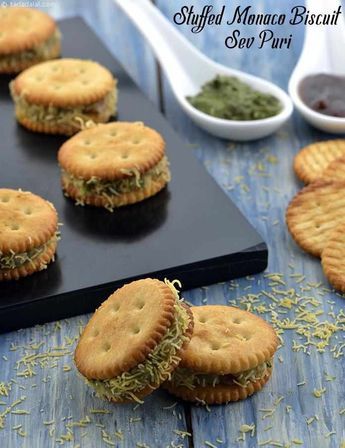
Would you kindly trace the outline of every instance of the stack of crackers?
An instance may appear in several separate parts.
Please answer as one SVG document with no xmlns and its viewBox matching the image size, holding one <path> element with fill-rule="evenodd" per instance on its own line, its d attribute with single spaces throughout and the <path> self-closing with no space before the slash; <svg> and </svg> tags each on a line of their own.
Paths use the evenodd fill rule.
<svg viewBox="0 0 345 448">
<path fill-rule="evenodd" d="M 287 226 L 292 236 L 299 246 L 311 255 L 321 258 L 322 266 L 326 276 L 330 282 L 337 290 L 345 292 L 345 216 L 343 208 L 345 204 L 345 141 L 340 139 L 314 143 L 302 149 L 296 156 L 294 160 L 294 169 L 298 177 L 307 184 L 292 200 L 287 208 L 286 217 Z"/>
</svg>

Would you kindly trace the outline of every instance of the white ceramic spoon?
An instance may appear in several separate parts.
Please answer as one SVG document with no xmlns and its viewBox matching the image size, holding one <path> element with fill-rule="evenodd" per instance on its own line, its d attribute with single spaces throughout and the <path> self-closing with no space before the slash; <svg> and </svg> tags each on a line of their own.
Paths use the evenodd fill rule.
<svg viewBox="0 0 345 448">
<path fill-rule="evenodd" d="M 114 0 L 125 12 L 136 25 L 149 42 L 167 77 L 177 100 L 182 108 L 196 124 L 213 135 L 223 138 L 241 141 L 249 141 L 270 135 L 283 125 L 290 116 L 293 108 L 289 96 L 281 89 L 272 83 L 246 73 L 228 68 L 211 60 L 200 52 L 183 36 L 172 25 L 149 0 Z M 278 98 L 282 105 L 282 109 L 280 113 L 273 117 L 258 120 L 242 121 L 228 120 L 216 118 L 199 111 L 186 100 L 186 96 L 192 96 L 198 93 L 204 83 L 211 80 L 218 74 L 237 77 L 259 91 L 271 94 Z"/>
<path fill-rule="evenodd" d="M 337 25 L 329 25 L 323 26 L 311 25 L 307 25 L 305 29 L 305 39 L 301 55 L 289 81 L 289 93 L 296 107 L 306 120 L 315 127 L 323 131 L 334 133 L 345 133 L 345 118 L 334 117 L 319 113 L 308 107 L 301 99 L 299 93 L 299 83 L 308 75 L 324 73 L 345 76 L 345 60 L 344 56 L 345 40 L 345 26 L 342 14 L 338 19 Z M 306 7 L 312 13 L 331 13 L 338 8 L 341 4 L 340 0 L 306 0 Z"/>
</svg>

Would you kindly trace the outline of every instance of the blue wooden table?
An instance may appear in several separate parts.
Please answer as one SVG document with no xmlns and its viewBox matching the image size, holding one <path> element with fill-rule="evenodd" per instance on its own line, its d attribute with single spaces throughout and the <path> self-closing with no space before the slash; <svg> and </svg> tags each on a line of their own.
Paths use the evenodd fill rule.
<svg viewBox="0 0 345 448">
<path fill-rule="evenodd" d="M 62 445 L 68 447 L 206 447 L 285 447 L 336 448 L 345 446 L 345 374 L 344 370 L 345 326 L 344 299 L 332 290 L 324 277 L 319 261 L 305 254 L 292 242 L 284 222 L 285 209 L 290 199 L 301 186 L 293 174 L 292 159 L 299 148 L 312 141 L 329 137 L 312 129 L 296 115 L 279 133 L 270 138 L 250 144 L 241 144 L 215 139 L 196 128 L 179 108 L 164 77 L 160 73 L 150 50 L 136 30 L 110 0 L 50 0 L 36 3 L 58 19 L 81 14 L 154 103 L 163 110 L 171 124 L 190 144 L 190 149 L 231 199 L 235 202 L 268 243 L 270 253 L 268 270 L 260 275 L 186 292 L 184 297 L 193 304 L 232 304 L 251 310 L 272 322 L 282 338 L 282 345 L 276 356 L 273 377 L 263 391 L 243 402 L 207 408 L 182 403 L 162 391 L 155 392 L 141 406 L 127 405 L 111 405 L 96 398 L 77 374 L 73 362 L 73 352 L 80 330 L 90 316 L 81 316 L 0 336 L 0 447 L 46 448 Z M 272 80 L 285 89 L 301 48 L 304 28 L 286 25 L 276 30 L 282 35 L 293 33 L 292 47 L 288 50 L 257 49 L 231 50 L 225 48 L 224 41 L 229 32 L 229 26 L 210 27 L 199 34 L 191 34 L 188 27 L 181 25 L 180 30 L 199 48 L 216 61 Z M 206 3 L 199 0 L 157 0 L 156 4 L 170 20 L 182 5 L 202 6 Z M 256 12 L 276 12 L 299 3 L 294 0 L 284 2 L 261 0 L 252 3 Z M 238 27 L 245 37 L 260 30 L 254 26 Z M 214 0 L 212 4 L 219 9 L 225 1 Z M 227 2 L 232 8 L 240 2 Z"/>
</svg>

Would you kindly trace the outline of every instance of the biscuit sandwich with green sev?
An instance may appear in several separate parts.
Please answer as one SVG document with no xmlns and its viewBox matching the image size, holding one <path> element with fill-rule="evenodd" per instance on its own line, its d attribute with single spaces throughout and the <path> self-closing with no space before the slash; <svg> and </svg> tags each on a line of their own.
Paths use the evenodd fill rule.
<svg viewBox="0 0 345 448">
<path fill-rule="evenodd" d="M 90 123 L 106 123 L 117 111 L 117 82 L 109 70 L 94 61 L 69 58 L 64 58 L 35 65 L 20 73 L 10 84 L 10 90 L 15 106 L 16 118 L 21 125 L 32 131 L 53 134 L 60 134 L 71 135 L 81 130 Z"/>
<path fill-rule="evenodd" d="M 115 291 L 95 312 L 83 331 L 75 351 L 75 362 L 78 370 L 86 379 L 87 383 L 95 389 L 98 396 L 114 402 L 142 402 L 143 398 L 157 388 L 170 377 L 172 372 L 180 362 L 182 354 L 191 337 L 193 326 L 193 318 L 189 308 L 180 298 L 173 282 L 147 278 L 130 283 Z"/>
<path fill-rule="evenodd" d="M 141 122 L 116 122 L 108 124 L 99 125 L 83 131 L 74 136 L 63 144 L 58 153 L 58 160 L 61 170 L 62 187 L 66 196 L 72 199 L 79 205 L 90 205 L 100 207 L 104 207 L 110 211 L 118 207 L 139 202 L 156 194 L 165 187 L 170 180 L 169 163 L 165 153 L 165 142 L 162 136 L 155 130 L 146 126 Z"/>
<path fill-rule="evenodd" d="M 271 376 L 273 365 L 273 357 L 278 345 L 278 338 L 273 328 L 265 321 L 252 313 L 233 307 L 217 305 L 191 307 L 194 319 L 194 329 L 192 339 L 183 353 L 181 362 L 168 381 L 163 385 L 169 392 L 185 400 L 207 404 L 220 404 L 244 399 L 261 389 L 267 382 Z"/>
<path fill-rule="evenodd" d="M 53 205 L 48 201 L 30 192 L 3 188 L 0 191 L 0 281 L 9 280 L 16 280 L 42 270 L 46 268 L 48 264 L 54 260 L 57 244 L 59 238 L 58 229 L 58 220 L 57 213 Z"/>
<path fill-rule="evenodd" d="M 7 7 L 2 5 L 0 8 L 0 73 L 17 73 L 35 64 L 58 57 L 60 53 L 60 33 L 54 20 L 44 12 L 37 9 L 33 9 L 24 7 Z"/>
</svg>

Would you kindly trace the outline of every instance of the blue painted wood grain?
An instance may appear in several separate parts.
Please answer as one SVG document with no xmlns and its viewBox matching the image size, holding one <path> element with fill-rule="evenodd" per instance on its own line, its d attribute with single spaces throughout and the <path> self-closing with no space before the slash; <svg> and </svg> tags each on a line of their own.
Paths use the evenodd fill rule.
<svg viewBox="0 0 345 448">
<path fill-rule="evenodd" d="M 345 407 L 344 386 L 344 356 L 335 359 L 328 347 L 324 354 L 317 353 L 313 347 L 309 348 L 310 355 L 292 349 L 293 341 L 302 342 L 293 330 L 284 332 L 284 346 L 277 352 L 282 362 L 276 359 L 273 377 L 263 391 L 242 403 L 204 408 L 182 404 L 164 392 L 156 392 L 141 406 L 134 410 L 134 405 L 113 406 L 94 398 L 73 367 L 72 356 L 79 329 L 89 320 L 87 315 L 0 336 L 0 429 L 0 447 L 96 447 L 109 446 L 130 447 L 143 446 L 158 447 L 189 446 L 189 418 L 190 414 L 194 447 L 258 447 L 260 442 L 271 441 L 267 446 L 296 446 L 299 439 L 306 448 L 338 448 L 344 439 L 345 415 L 338 412 Z M 167 117 L 178 132 L 190 142 L 190 149 L 205 165 L 210 174 L 242 211 L 268 242 L 270 251 L 269 272 L 282 272 L 287 285 L 272 286 L 272 281 L 264 275 L 186 292 L 185 296 L 192 304 L 233 303 L 242 306 L 250 301 L 242 297 L 264 291 L 295 289 L 300 294 L 315 297 L 322 302 L 317 308 L 324 311 L 324 317 L 329 320 L 344 307 L 343 299 L 322 289 L 323 285 L 328 286 L 318 261 L 302 253 L 290 239 L 284 223 L 284 211 L 289 200 L 301 186 L 292 173 L 292 158 L 300 147 L 316 139 L 328 137 L 307 126 L 297 115 L 275 136 L 250 144 L 235 144 L 215 139 L 196 128 L 181 111 L 164 79 L 164 100 Z M 99 35 L 155 104 L 159 100 L 155 63 L 150 50 L 133 27 L 110 0 L 95 1 L 89 0 L 52 1 L 49 12 L 58 18 L 81 14 Z M 272 80 L 285 89 L 301 47 L 303 29 L 294 29 L 294 46 L 290 51 L 251 50 L 225 50 L 223 41 L 229 31 L 227 27 L 209 28 L 199 35 L 192 35 L 186 27 L 180 27 L 181 31 L 211 58 L 235 68 L 239 68 Z M 172 2 L 157 0 L 158 6 L 169 19 L 183 5 L 194 4 L 197 8 L 208 2 L 180 0 Z M 284 10 L 284 3 L 272 0 L 249 2 L 258 11 Z M 238 441 L 241 424 L 256 424 L 255 435 L 246 434 L 245 441 Z M 339 331 L 331 340 L 331 346 L 339 348 L 344 341 L 344 331 Z M 326 391 L 319 399 L 313 395 L 313 391 L 326 386 Z M 243 35 L 250 35 L 256 30 L 252 27 L 241 28 Z M 271 417 L 259 409 L 276 408 Z M 309 282 L 322 283 L 318 288 L 308 287 Z M 216 0 L 211 3 L 217 8 L 225 2 Z M 260 297 L 260 301 L 269 304 L 273 299 Z M 318 419 L 308 425 L 306 421 L 316 415 Z M 325 372 L 336 379 L 329 382 Z M 294 277 L 297 272 L 306 277 Z M 239 1 L 229 4 L 232 9 Z M 272 297 L 281 298 L 276 292 Z M 288 5 L 297 3 L 291 0 Z"/>
</svg>

